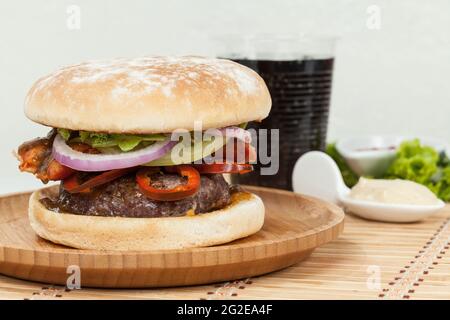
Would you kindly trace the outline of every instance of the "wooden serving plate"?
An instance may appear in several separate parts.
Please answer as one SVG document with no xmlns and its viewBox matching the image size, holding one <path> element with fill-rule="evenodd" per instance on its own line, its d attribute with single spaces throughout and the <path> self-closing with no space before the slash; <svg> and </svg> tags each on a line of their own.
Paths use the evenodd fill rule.
<svg viewBox="0 0 450 320">
<path fill-rule="evenodd" d="M 74 265 L 79 266 L 81 273 L 81 287 L 137 288 L 135 287 L 161 287 L 203 284 L 245 278 L 267 273 L 287 267 L 307 258 L 315 248 L 337 238 L 343 229 L 344 212 L 336 206 L 311 197 L 302 196 L 286 191 L 255 187 L 244 187 L 249 191 L 257 194 L 263 199 L 266 209 L 266 218 L 262 230 L 252 236 L 219 246 L 181 250 L 134 252 L 110 252 L 73 249 L 51 243 L 38 237 L 30 227 L 27 215 L 29 192 L 0 197 L 0 273 L 6 275 L 23 279 L 55 284 L 65 285 L 69 276 L 67 267 Z"/>
</svg>

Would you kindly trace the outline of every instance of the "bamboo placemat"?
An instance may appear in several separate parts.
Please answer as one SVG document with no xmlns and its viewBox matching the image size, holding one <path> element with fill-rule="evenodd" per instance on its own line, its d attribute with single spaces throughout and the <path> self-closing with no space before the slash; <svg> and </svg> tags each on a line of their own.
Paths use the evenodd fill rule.
<svg viewBox="0 0 450 320">
<path fill-rule="evenodd" d="M 338 240 L 315 250 L 311 257 L 305 261 L 287 269 L 260 277 L 213 285 L 160 289 L 124 290 L 98 289 L 84 288 L 72 291 L 60 286 L 51 286 L 0 276 L 0 299 L 7 299 L 450 299 L 450 257 L 448 253 L 450 244 L 450 204 L 438 214 L 420 223 L 404 224 L 394 224 L 368 221 L 347 214 L 344 233 Z"/>
</svg>

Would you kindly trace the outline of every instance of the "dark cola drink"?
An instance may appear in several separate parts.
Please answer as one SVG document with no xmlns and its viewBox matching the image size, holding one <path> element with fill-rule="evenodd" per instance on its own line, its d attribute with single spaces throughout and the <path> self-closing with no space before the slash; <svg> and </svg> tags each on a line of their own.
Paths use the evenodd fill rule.
<svg viewBox="0 0 450 320">
<path fill-rule="evenodd" d="M 326 138 L 328 121 L 334 58 L 320 59 L 286 60 L 279 61 L 266 60 L 233 59 L 237 62 L 251 68 L 260 74 L 265 81 L 272 97 L 272 108 L 268 117 L 260 123 L 253 122 L 249 124 L 248 128 L 265 129 L 279 129 L 279 169 L 276 175 L 261 175 L 261 164 L 255 165 L 255 171 L 249 174 L 235 176 L 233 182 L 237 183 L 271 187 L 292 190 L 292 183 L 291 178 L 294 165 L 298 158 L 303 154 L 312 150 L 324 150 L 326 145 Z M 269 152 L 272 147 L 269 140 Z"/>
</svg>

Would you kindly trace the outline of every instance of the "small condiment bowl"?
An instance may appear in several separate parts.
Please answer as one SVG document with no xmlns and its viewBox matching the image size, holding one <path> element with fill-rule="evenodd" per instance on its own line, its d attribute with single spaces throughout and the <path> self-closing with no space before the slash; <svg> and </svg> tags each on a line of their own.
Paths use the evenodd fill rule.
<svg viewBox="0 0 450 320">
<path fill-rule="evenodd" d="M 418 137 L 379 135 L 373 135 L 369 136 L 362 136 L 339 139 L 336 144 L 336 149 L 344 159 L 351 169 L 357 174 L 361 176 L 366 176 L 379 177 L 385 172 L 394 159 L 397 149 L 402 142 L 418 138 L 423 145 L 431 146 L 439 152 L 447 151 L 448 147 L 445 141 L 433 138 L 425 137 Z"/>
</svg>

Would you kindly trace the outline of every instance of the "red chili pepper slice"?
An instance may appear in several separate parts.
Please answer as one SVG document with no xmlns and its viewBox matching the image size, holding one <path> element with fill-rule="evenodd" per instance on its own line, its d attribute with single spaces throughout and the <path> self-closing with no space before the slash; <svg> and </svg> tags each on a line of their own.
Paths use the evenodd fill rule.
<svg viewBox="0 0 450 320">
<path fill-rule="evenodd" d="M 173 201 L 180 200 L 195 194 L 200 187 L 200 173 L 190 165 L 179 165 L 173 166 L 165 167 L 166 171 L 177 173 L 183 177 L 187 178 L 187 184 L 182 184 L 170 189 L 160 189 L 152 186 L 151 174 L 161 171 L 159 168 L 143 168 L 138 171 L 136 175 L 136 181 L 142 192 L 148 197 L 154 200 L 165 201 Z"/>
</svg>

